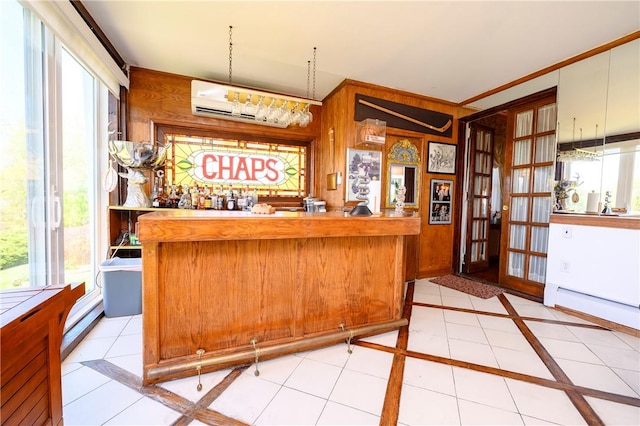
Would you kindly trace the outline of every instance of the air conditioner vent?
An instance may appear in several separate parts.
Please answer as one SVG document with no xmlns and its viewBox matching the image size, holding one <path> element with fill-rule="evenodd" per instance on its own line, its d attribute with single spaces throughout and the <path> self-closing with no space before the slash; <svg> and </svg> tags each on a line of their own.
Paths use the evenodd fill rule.
<svg viewBox="0 0 640 426">
<path fill-rule="evenodd" d="M 257 103 L 257 99 L 269 100 L 268 102 L 275 100 L 286 105 L 290 105 L 300 107 L 307 105 L 322 105 L 322 103 L 317 101 L 273 94 L 271 93 L 223 85 L 204 81 L 192 80 L 192 92 L 191 96 L 192 114 L 200 116 L 211 117 L 244 122 L 281 128 L 285 128 L 290 124 L 285 122 L 279 122 L 276 120 L 267 120 L 267 117 L 256 118 L 256 114 L 247 113 L 243 111 L 233 112 L 234 104 L 237 109 L 237 103 L 228 101 L 228 97 L 236 97 L 241 96 L 246 103 L 249 98 Z"/>
</svg>

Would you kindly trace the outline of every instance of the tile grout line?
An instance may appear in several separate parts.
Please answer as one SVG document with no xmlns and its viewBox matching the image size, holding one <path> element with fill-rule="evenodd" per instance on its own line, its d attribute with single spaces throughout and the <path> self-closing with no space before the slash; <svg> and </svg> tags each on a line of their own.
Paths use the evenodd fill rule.
<svg viewBox="0 0 640 426">
<path fill-rule="evenodd" d="M 497 297 L 509 314 L 414 302 L 415 288 L 415 281 L 408 282 L 402 316 L 409 322 L 413 306 L 434 308 L 511 319 L 556 379 L 556 381 L 501 369 L 407 350 L 408 346 L 409 323 L 399 329 L 395 348 L 365 341 L 354 341 L 353 344 L 394 354 L 380 419 L 380 425 L 394 424 L 398 422 L 405 363 L 407 356 L 487 373 L 535 384 L 564 391 L 578 411 L 589 424 L 604 424 L 584 397 L 588 396 L 636 407 L 640 407 L 640 398 L 626 396 L 575 385 L 571 381 L 542 344 L 523 321 L 534 321 L 602 330 L 609 330 L 602 326 L 531 317 L 521 317 L 507 298 L 503 294 Z M 143 387 L 141 378 L 115 365 L 104 359 L 80 362 L 80 363 L 176 411 L 182 416 L 172 424 L 176 426 L 187 425 L 195 420 L 214 425 L 247 425 L 244 423 L 207 408 L 210 404 L 228 388 L 247 366 L 235 369 L 198 401 L 194 403 L 157 385 Z M 542 354 L 535 348 L 537 343 Z M 549 364 L 555 365 L 556 372 Z"/>
<path fill-rule="evenodd" d="M 378 344 L 369 342 L 357 342 L 357 345 L 386 352 L 393 354 L 399 353 L 407 357 L 413 358 L 466 369 L 521 381 L 563 391 L 577 391 L 585 395 L 609 401 L 631 406 L 640 407 L 640 398 L 617 394 L 567 383 L 563 383 L 553 380 L 489 366 L 433 355 L 407 350 L 401 350 Z"/>
<path fill-rule="evenodd" d="M 593 324 L 576 323 L 568 321 L 531 317 L 522 317 L 518 315 L 502 314 L 502 313 L 483 311 L 473 309 L 454 307 L 443 305 L 432 304 L 428 303 L 414 302 L 413 305 L 423 307 L 433 308 L 461 312 L 466 313 L 470 313 L 501 318 L 512 319 L 517 318 L 526 321 L 538 322 L 557 325 L 562 325 L 607 331 L 611 331 L 608 328 Z"/>
<path fill-rule="evenodd" d="M 393 355 L 391 370 L 389 374 L 385 396 L 380 418 L 380 425 L 394 425 L 398 423 L 399 414 L 400 400 L 402 389 L 406 356 L 403 353 L 395 351 Z M 407 285 L 402 317 L 407 319 L 407 324 L 399 329 L 398 335 L 395 348 L 406 351 L 408 344 L 409 327 L 412 310 L 415 286 L 415 281 L 410 281 Z"/>
<path fill-rule="evenodd" d="M 199 401 L 195 403 L 160 386 L 154 385 L 143 386 L 141 378 L 104 359 L 82 361 L 81 364 L 88 367 L 109 378 L 116 381 L 125 386 L 181 414 L 180 418 L 173 425 L 186 425 L 195 419 L 211 425 L 225 425 L 246 426 L 247 424 L 239 421 L 207 408 L 243 371 L 242 367 L 232 370 L 222 381 L 203 396 Z"/>
<path fill-rule="evenodd" d="M 538 339 L 527 326 L 522 318 L 521 319 L 513 306 L 505 296 L 502 294 L 497 297 L 509 314 L 513 316 L 512 320 L 518 328 L 556 380 L 561 383 L 575 386 L 570 379 Z M 602 420 L 587 401 L 582 393 L 578 391 L 574 388 L 564 391 L 580 414 L 589 425 L 605 425 Z"/>
</svg>

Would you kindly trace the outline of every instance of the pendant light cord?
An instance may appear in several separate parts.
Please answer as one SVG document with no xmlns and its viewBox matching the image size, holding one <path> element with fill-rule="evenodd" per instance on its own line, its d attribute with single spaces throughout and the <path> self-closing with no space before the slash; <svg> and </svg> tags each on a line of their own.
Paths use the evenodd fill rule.
<svg viewBox="0 0 640 426">
<path fill-rule="evenodd" d="M 232 34 L 232 26 L 229 26 L 229 83 L 231 86 L 232 82 L 232 55 L 233 51 Z"/>
<path fill-rule="evenodd" d="M 313 53 L 313 90 L 312 99 L 316 100 L 315 99 L 316 81 L 316 52 L 317 48 L 315 47 L 314 46 Z"/>
</svg>

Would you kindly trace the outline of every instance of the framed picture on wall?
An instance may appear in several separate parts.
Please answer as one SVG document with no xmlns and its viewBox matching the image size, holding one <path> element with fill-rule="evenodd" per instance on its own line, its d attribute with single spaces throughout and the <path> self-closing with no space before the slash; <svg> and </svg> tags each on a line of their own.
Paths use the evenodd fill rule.
<svg viewBox="0 0 640 426">
<path fill-rule="evenodd" d="M 429 220 L 429 224 L 452 224 L 452 211 L 453 187 L 453 181 L 449 180 L 431 179 L 430 184 L 430 197 Z"/>
<path fill-rule="evenodd" d="M 457 146 L 452 144 L 448 144 L 429 141 L 428 146 L 427 173 L 450 174 L 456 174 L 456 150 Z"/>
<path fill-rule="evenodd" d="M 351 201 L 368 202 L 371 211 L 375 212 L 379 211 L 381 199 L 381 182 L 382 152 L 374 150 L 364 150 L 347 148 L 346 193 L 345 201 Z"/>
</svg>

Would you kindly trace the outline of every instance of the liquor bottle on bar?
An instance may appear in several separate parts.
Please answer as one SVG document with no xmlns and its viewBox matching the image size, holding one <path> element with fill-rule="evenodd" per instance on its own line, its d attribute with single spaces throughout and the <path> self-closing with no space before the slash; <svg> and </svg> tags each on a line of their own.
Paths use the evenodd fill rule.
<svg viewBox="0 0 640 426">
<path fill-rule="evenodd" d="M 222 190 L 222 186 L 221 184 L 218 188 L 217 199 L 217 210 L 222 210 L 226 209 L 226 207 L 225 198 Z"/>
<path fill-rule="evenodd" d="M 210 187 L 209 193 L 209 197 L 210 209 L 216 209 L 217 207 L 217 198 L 216 194 L 214 190 L 214 186 L 212 184 Z"/>
<path fill-rule="evenodd" d="M 204 187 L 204 192 L 200 195 L 203 199 L 203 205 L 205 210 L 209 210 L 212 209 L 212 204 L 211 195 L 209 189 L 209 187 L 205 186 Z"/>
<path fill-rule="evenodd" d="M 167 207 L 172 208 L 176 208 L 178 207 L 179 197 L 177 193 L 175 185 L 172 185 L 169 193 Z"/>
<path fill-rule="evenodd" d="M 236 199 L 236 210 L 245 210 L 246 206 L 246 202 L 245 193 L 241 190 L 243 189 L 239 189 L 238 192 Z"/>
<path fill-rule="evenodd" d="M 206 209 L 205 208 L 205 199 L 206 201 L 205 192 L 205 187 L 203 186 L 198 188 L 197 197 L 197 209 L 202 210 Z"/>
<path fill-rule="evenodd" d="M 192 197 L 189 191 L 189 187 L 185 185 L 185 186 L 179 202 L 178 203 L 178 208 L 183 209 L 191 209 L 192 207 Z"/>
<path fill-rule="evenodd" d="M 253 198 L 248 186 L 247 184 L 244 193 L 244 200 L 245 198 L 244 206 L 244 210 L 247 211 L 251 211 L 251 209 L 253 205 Z"/>
<path fill-rule="evenodd" d="M 231 186 L 229 186 L 229 190 L 228 195 L 226 201 L 227 210 L 235 210 L 236 206 L 236 200 Z"/>
<path fill-rule="evenodd" d="M 199 193 L 198 186 L 196 182 L 194 182 L 191 191 L 191 208 L 193 209 L 197 209 L 198 207 L 198 203 Z"/>
</svg>

